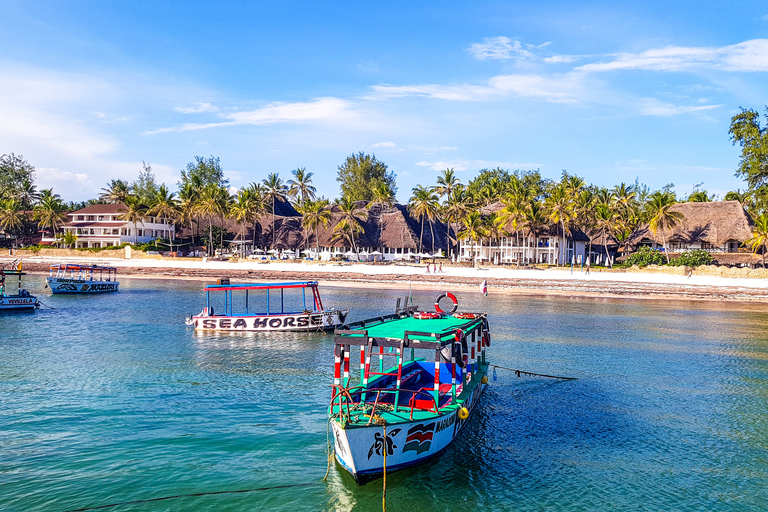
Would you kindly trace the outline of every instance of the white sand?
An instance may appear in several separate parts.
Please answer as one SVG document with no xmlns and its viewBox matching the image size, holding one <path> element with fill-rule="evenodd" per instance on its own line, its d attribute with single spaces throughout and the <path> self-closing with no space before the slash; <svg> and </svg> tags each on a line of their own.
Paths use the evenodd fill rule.
<svg viewBox="0 0 768 512">
<path fill-rule="evenodd" d="M 509 268 L 495 268 L 483 269 L 459 267 L 443 267 L 443 272 L 436 274 L 444 277 L 449 281 L 451 277 L 476 278 L 479 282 L 484 279 L 550 281 L 591 283 L 597 286 L 600 282 L 613 283 L 649 283 L 675 286 L 734 287 L 757 289 L 768 289 L 768 279 L 733 278 L 698 275 L 687 276 L 661 273 L 639 272 L 601 272 L 593 270 L 590 274 L 585 274 L 580 268 L 569 269 L 529 270 Z M 67 262 L 84 263 L 122 267 L 169 269 L 181 270 L 186 269 L 221 270 L 224 276 L 227 270 L 245 270 L 279 272 L 306 273 L 316 278 L 322 273 L 352 273 L 370 275 L 412 276 L 426 275 L 425 265 L 408 265 L 336 264 L 300 263 L 273 261 L 264 264 L 256 261 L 238 262 L 208 261 L 177 259 L 97 259 L 85 257 L 83 258 L 67 258 Z M 24 257 L 25 261 L 42 263 L 46 262 L 59 263 L 59 259 L 40 257 Z"/>
</svg>

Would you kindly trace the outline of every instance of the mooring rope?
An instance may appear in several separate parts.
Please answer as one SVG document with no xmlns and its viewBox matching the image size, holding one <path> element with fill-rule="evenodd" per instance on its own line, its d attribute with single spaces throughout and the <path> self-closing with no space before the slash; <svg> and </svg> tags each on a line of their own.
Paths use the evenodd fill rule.
<svg viewBox="0 0 768 512">
<path fill-rule="evenodd" d="M 239 490 L 209 492 L 185 494 L 139 500 L 129 501 L 76 509 L 72 509 L 65 512 L 82 512 L 109 508 L 126 505 L 155 502 L 180 498 L 206 496 L 228 494 L 247 493 L 261 491 L 312 486 L 319 484 L 316 482 L 308 482 L 310 483 L 282 485 Z"/>
<path fill-rule="evenodd" d="M 57 308 L 49 306 L 38 299 L 39 304 L 49 309 L 56 310 Z"/>
<path fill-rule="evenodd" d="M 327 468 L 326 473 L 322 480 L 327 481 L 330 471 L 332 465 L 333 457 L 333 451 L 332 446 L 330 440 L 330 433 L 332 417 L 329 417 L 327 424 L 326 435 L 327 433 Z"/>
<path fill-rule="evenodd" d="M 529 376 L 533 376 L 566 380 L 578 380 L 577 378 L 571 377 L 565 377 L 534 373 L 521 370 L 513 369 L 500 366 L 496 365 L 490 365 L 491 367 L 496 368 L 502 369 L 514 372 L 519 379 L 523 375 Z"/>
</svg>

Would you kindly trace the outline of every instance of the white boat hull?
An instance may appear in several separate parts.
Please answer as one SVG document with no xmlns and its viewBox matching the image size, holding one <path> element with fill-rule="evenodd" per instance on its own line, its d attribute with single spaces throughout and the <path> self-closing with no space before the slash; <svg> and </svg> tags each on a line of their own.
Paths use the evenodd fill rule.
<svg viewBox="0 0 768 512">
<path fill-rule="evenodd" d="M 460 420 L 457 408 L 445 415 L 425 420 L 393 424 L 386 427 L 387 440 L 385 443 L 383 427 L 377 425 L 342 428 L 338 421 L 331 421 L 335 443 L 335 458 L 359 483 L 363 483 L 382 474 L 384 461 L 383 451 L 387 445 L 386 464 L 387 472 L 393 471 L 420 464 L 444 450 L 457 436 L 468 420 Z M 479 382 L 463 405 L 471 412 L 486 386 Z"/>
<path fill-rule="evenodd" d="M 119 282 L 115 281 L 104 281 L 80 279 L 76 279 L 52 277 L 45 279 L 53 294 L 76 293 L 97 293 L 114 292 L 118 291 L 119 286 Z"/>
<path fill-rule="evenodd" d="M 33 310 L 40 306 L 38 300 L 32 296 L 4 296 L 0 298 L 0 311 L 32 310 Z"/>
<path fill-rule="evenodd" d="M 236 331 L 312 331 L 333 329 L 343 324 L 350 309 L 338 310 L 318 311 L 310 313 L 297 313 L 266 315 L 239 315 L 229 316 L 200 314 L 187 319 L 187 325 L 194 326 L 195 330 Z"/>
</svg>

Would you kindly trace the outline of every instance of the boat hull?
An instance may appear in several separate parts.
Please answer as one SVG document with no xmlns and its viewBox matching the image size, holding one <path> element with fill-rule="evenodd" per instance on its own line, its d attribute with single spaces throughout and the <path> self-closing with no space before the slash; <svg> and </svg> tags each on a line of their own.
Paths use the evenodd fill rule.
<svg viewBox="0 0 768 512">
<path fill-rule="evenodd" d="M 47 277 L 46 281 L 53 294 L 82 293 L 100 293 L 115 292 L 119 291 L 119 282 L 115 281 L 104 281 L 51 277 Z"/>
<path fill-rule="evenodd" d="M 459 409 L 455 408 L 433 418 L 387 425 L 385 442 L 383 427 L 378 425 L 364 426 L 348 426 L 344 429 L 338 421 L 331 421 L 335 444 L 335 455 L 337 462 L 349 472 L 359 484 L 363 484 L 382 475 L 384 460 L 383 452 L 386 445 L 386 469 L 388 473 L 421 464 L 434 457 L 448 447 L 466 424 L 486 385 L 479 381 L 462 405 L 469 410 L 470 416 L 465 420 L 459 419 Z"/>
<path fill-rule="evenodd" d="M 187 320 L 188 325 L 194 326 L 195 330 L 236 331 L 262 332 L 267 331 L 307 331 L 328 330 L 343 325 L 349 310 L 333 310 L 308 313 L 298 313 L 267 315 L 237 315 L 233 316 L 213 315 L 196 315 Z"/>
<path fill-rule="evenodd" d="M 29 311 L 34 310 L 40 306 L 39 302 L 34 296 L 4 296 L 0 298 L 0 311 Z"/>
</svg>

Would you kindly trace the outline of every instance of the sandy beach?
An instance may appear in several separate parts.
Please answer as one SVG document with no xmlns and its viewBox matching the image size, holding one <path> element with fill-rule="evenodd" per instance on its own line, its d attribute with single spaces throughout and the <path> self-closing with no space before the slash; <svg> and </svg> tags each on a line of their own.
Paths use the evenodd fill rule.
<svg viewBox="0 0 768 512">
<path fill-rule="evenodd" d="M 768 279 L 727 277 L 708 275 L 689 275 L 682 269 L 618 271 L 610 272 L 593 269 L 589 274 L 578 268 L 537 270 L 493 267 L 479 268 L 443 266 L 442 272 L 426 273 L 425 265 L 395 265 L 272 261 L 268 262 L 252 261 L 235 262 L 169 258 L 157 259 L 113 259 L 88 257 L 78 258 L 68 257 L 65 262 L 116 266 L 120 274 L 134 277 L 208 280 L 212 278 L 226 276 L 241 280 L 275 279 L 280 280 L 310 279 L 337 285 L 368 285 L 394 287 L 418 286 L 436 289 L 450 287 L 474 287 L 487 280 L 490 293 L 498 292 L 532 294 L 548 294 L 601 297 L 652 298 L 671 297 L 681 299 L 746 301 L 768 302 Z M 23 258 L 24 269 L 31 273 L 47 273 L 50 265 L 62 262 L 51 257 L 35 256 Z M 0 257 L 0 264 L 7 264 L 12 260 Z"/>
</svg>

